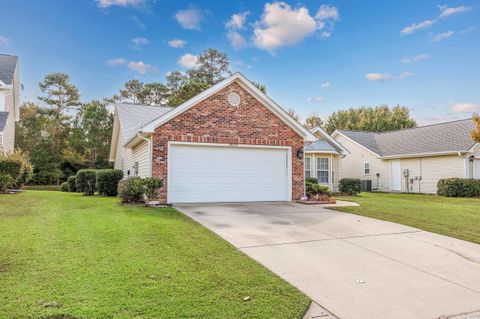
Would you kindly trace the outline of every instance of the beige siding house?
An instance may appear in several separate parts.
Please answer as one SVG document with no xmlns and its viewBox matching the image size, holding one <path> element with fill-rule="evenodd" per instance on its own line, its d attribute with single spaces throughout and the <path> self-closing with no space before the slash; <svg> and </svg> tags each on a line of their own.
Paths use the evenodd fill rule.
<svg viewBox="0 0 480 319">
<path fill-rule="evenodd" d="M 320 185 L 321 184 L 327 186 L 333 191 L 337 191 L 341 172 L 340 161 L 348 152 L 348 150 L 336 141 L 321 128 L 317 127 L 311 131 L 317 137 L 317 141 L 305 146 L 304 151 L 305 164 L 304 165 L 306 178 L 311 177 L 316 178 Z"/>
<path fill-rule="evenodd" d="M 0 153 L 10 153 L 14 151 L 15 129 L 15 122 L 19 120 L 19 109 L 20 105 L 19 96 L 19 76 L 18 57 L 14 56 L 0 54 Z"/>
<path fill-rule="evenodd" d="M 382 133 L 347 131 L 336 131 L 331 135 L 335 140 L 349 150 L 349 154 L 341 159 L 342 177 L 353 177 L 371 181 L 372 189 L 380 191 L 393 192 L 406 192 L 434 194 L 437 190 L 437 184 L 440 179 L 456 177 L 461 178 L 475 178 L 480 179 L 480 145 L 472 140 L 471 132 L 474 127 L 472 119 L 462 120 L 391 132 Z"/>
</svg>

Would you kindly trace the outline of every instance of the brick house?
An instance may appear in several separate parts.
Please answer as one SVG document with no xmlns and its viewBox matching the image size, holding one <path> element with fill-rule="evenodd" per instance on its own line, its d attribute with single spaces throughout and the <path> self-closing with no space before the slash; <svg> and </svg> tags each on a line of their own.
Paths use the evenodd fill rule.
<svg viewBox="0 0 480 319">
<path fill-rule="evenodd" d="M 304 195 L 304 166 L 303 151 L 305 143 L 316 141 L 315 136 L 287 114 L 281 107 L 259 90 L 240 73 L 236 73 L 175 108 L 163 106 L 153 106 L 120 104 L 116 106 L 110 158 L 116 168 L 124 170 L 126 176 L 156 176 L 164 181 L 159 200 L 164 203 L 189 202 L 291 201 Z"/>
</svg>

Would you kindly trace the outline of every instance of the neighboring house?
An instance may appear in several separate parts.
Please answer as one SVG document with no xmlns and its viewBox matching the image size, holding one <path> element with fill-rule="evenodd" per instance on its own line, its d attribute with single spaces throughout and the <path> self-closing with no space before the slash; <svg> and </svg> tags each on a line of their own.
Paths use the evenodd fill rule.
<svg viewBox="0 0 480 319">
<path fill-rule="evenodd" d="M 121 104 L 116 106 L 115 117 L 110 160 L 115 162 L 115 167 L 122 169 L 131 176 L 153 176 L 161 178 L 164 184 L 160 193 L 160 201 L 166 203 L 187 202 L 288 201 L 302 197 L 304 193 L 304 160 L 302 156 L 305 142 L 312 142 L 316 140 L 315 136 L 287 114 L 281 107 L 259 90 L 240 73 L 236 73 L 175 108 L 142 106 Z"/>
<path fill-rule="evenodd" d="M 468 119 L 390 132 L 380 133 L 349 131 L 336 131 L 331 135 L 335 140 L 348 149 L 350 153 L 341 160 L 342 172 L 341 177 L 353 177 L 372 181 L 372 189 L 381 191 L 396 192 L 436 193 L 438 181 L 443 178 L 480 178 L 480 144 L 474 142 L 470 136 L 475 124 L 471 119 Z"/>
<path fill-rule="evenodd" d="M 0 154 L 10 153 L 14 151 L 15 129 L 15 122 L 19 120 L 19 109 L 20 105 L 19 94 L 19 74 L 18 57 L 9 55 L 0 54 Z"/>
<path fill-rule="evenodd" d="M 305 178 L 312 177 L 317 179 L 320 184 L 327 186 L 334 191 L 338 190 L 338 184 L 341 174 L 341 169 L 340 162 L 341 158 L 347 155 L 348 151 L 341 144 L 336 141 L 322 129 L 318 127 L 310 131 L 318 138 L 317 141 L 305 146 L 304 150 L 305 154 Z"/>
</svg>

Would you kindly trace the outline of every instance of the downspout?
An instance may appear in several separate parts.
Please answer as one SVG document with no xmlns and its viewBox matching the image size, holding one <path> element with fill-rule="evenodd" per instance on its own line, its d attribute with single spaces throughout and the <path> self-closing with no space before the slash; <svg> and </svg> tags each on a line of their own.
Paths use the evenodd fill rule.
<svg viewBox="0 0 480 319">
<path fill-rule="evenodd" d="M 147 138 L 143 137 L 140 133 L 137 133 L 137 136 L 143 140 L 148 142 L 149 152 L 149 177 L 152 177 L 152 161 L 153 163 L 152 154 L 152 147 L 151 138 Z"/>
</svg>

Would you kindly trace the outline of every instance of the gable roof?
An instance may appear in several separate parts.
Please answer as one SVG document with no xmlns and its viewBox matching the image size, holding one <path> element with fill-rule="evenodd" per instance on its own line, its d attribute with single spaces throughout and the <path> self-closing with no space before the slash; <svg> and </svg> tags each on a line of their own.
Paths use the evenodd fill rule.
<svg viewBox="0 0 480 319">
<path fill-rule="evenodd" d="M 2 83 L 5 85 L 12 85 L 15 71 L 17 64 L 18 60 L 17 56 L 6 55 L 4 54 L 0 54 L 0 84 Z"/>
<path fill-rule="evenodd" d="M 309 145 L 305 146 L 304 150 L 307 152 L 314 152 L 319 151 L 334 152 L 343 155 L 350 152 L 348 150 L 334 139 L 324 130 L 320 127 L 317 126 L 309 131 L 313 134 L 319 134 L 321 138 L 314 142 Z"/>
<path fill-rule="evenodd" d="M 186 111 L 200 102 L 219 91 L 230 84 L 234 82 L 238 83 L 285 123 L 293 129 L 307 141 L 315 141 L 316 139 L 314 135 L 294 119 L 280 106 L 255 86 L 244 76 L 239 72 L 237 72 L 216 84 L 175 108 L 172 111 L 165 114 L 145 125 L 140 129 L 140 132 L 147 133 L 153 133 L 156 128 Z"/>
<path fill-rule="evenodd" d="M 0 112 L 0 133 L 3 132 L 7 122 L 9 114 L 9 112 L 2 112 L 4 111 Z"/>
<path fill-rule="evenodd" d="M 124 103 L 116 105 L 116 112 L 118 113 L 120 124 L 120 131 L 123 143 L 125 143 L 133 137 L 137 135 L 141 127 L 155 119 L 167 113 L 173 109 L 172 107 L 164 106 L 155 106 L 147 105 L 129 104 Z"/>
<path fill-rule="evenodd" d="M 334 132 L 334 136 L 337 134 L 341 134 L 381 157 L 398 157 L 416 155 L 454 153 L 469 151 L 476 143 L 471 137 L 471 132 L 474 127 L 474 122 L 470 119 L 454 121 L 389 132 L 380 133 L 351 131 L 346 131 L 342 130 Z"/>
</svg>

